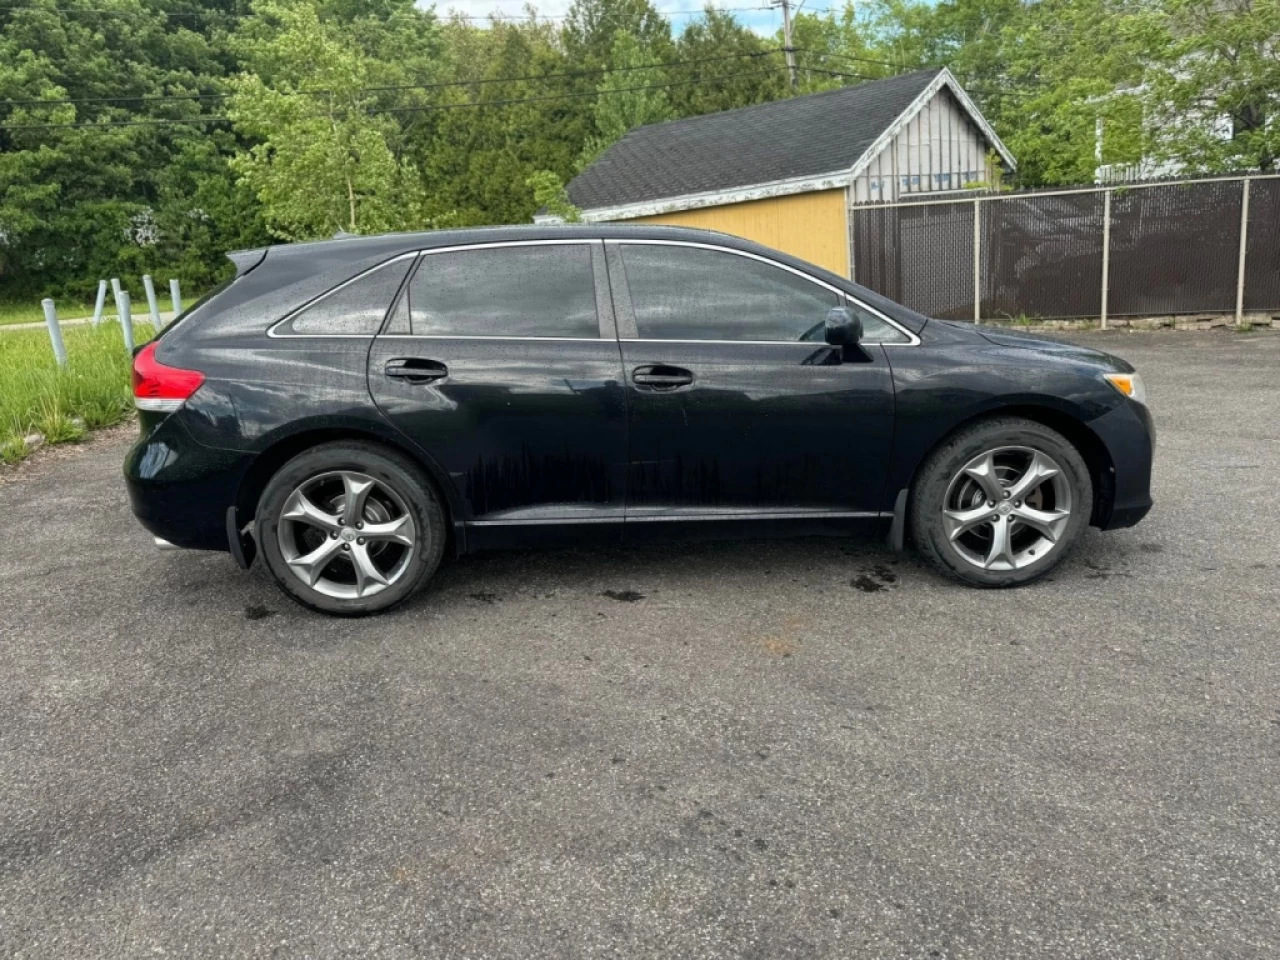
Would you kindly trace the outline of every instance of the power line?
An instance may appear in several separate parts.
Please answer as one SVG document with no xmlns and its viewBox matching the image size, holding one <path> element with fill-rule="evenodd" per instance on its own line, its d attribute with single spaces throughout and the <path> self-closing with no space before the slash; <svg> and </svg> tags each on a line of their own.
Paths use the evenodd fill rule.
<svg viewBox="0 0 1280 960">
<path fill-rule="evenodd" d="M 401 90 L 425 90 L 499 83 L 534 82 L 553 79 L 576 78 L 606 74 L 690 66 L 728 60 L 764 57 L 781 52 L 781 48 L 770 48 L 762 51 L 721 55 L 687 60 L 620 67 L 605 67 L 586 70 L 511 77 L 483 78 L 472 80 L 443 81 L 430 83 L 390 85 L 362 88 L 355 92 L 364 93 L 385 92 Z M 51 106 L 90 103 L 138 102 L 176 102 L 229 99 L 233 94 L 212 93 L 208 94 L 179 94 L 123 96 L 83 98 L 5 100 L 0 106 Z M 285 96 L 328 96 L 332 91 L 298 91 Z"/>
</svg>

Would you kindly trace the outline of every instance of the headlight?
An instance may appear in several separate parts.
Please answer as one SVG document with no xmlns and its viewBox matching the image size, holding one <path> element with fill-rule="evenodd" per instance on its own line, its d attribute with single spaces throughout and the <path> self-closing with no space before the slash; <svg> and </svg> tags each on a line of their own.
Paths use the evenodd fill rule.
<svg viewBox="0 0 1280 960">
<path fill-rule="evenodd" d="M 1144 382 L 1138 373 L 1108 373 L 1103 375 L 1104 379 L 1120 392 L 1134 401 L 1146 405 L 1146 394 Z"/>
</svg>

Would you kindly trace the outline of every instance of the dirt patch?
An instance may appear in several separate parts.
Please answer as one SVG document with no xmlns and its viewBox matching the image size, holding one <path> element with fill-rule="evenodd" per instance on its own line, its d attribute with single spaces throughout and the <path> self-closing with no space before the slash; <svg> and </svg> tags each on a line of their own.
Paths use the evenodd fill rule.
<svg viewBox="0 0 1280 960">
<path fill-rule="evenodd" d="M 137 423 L 131 419 L 115 426 L 91 432 L 78 441 L 51 445 L 46 444 L 16 464 L 0 464 L 0 485 L 23 480 L 30 476 L 40 475 L 51 465 L 79 456 L 85 450 L 132 440 L 137 435 Z"/>
</svg>

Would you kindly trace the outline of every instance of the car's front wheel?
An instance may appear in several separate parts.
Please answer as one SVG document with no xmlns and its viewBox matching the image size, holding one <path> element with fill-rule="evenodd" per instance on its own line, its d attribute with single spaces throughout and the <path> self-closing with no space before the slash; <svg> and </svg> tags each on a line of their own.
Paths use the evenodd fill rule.
<svg viewBox="0 0 1280 960">
<path fill-rule="evenodd" d="M 1015 586 L 1037 580 L 1058 565 L 1073 548 L 1087 527 L 1093 504 L 1092 480 L 1082 456 L 1065 437 L 1042 424 L 1021 418 L 1003 417 L 983 421 L 959 432 L 935 451 L 921 468 L 911 496 L 910 522 L 914 541 L 921 554 L 939 571 L 967 583 L 987 587 Z"/>
<path fill-rule="evenodd" d="M 332 614 L 354 616 L 384 611 L 404 601 L 425 584 L 440 564 L 446 533 L 445 515 L 429 481 L 418 466 L 398 453 L 371 443 L 354 441 L 323 444 L 288 461 L 269 481 L 260 500 L 256 520 L 257 541 L 272 577 L 287 596 L 308 607 Z"/>
</svg>

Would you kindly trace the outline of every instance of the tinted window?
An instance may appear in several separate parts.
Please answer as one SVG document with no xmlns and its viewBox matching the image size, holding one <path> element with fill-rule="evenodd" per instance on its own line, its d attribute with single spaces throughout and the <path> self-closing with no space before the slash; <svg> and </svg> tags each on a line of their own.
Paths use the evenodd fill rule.
<svg viewBox="0 0 1280 960">
<path fill-rule="evenodd" d="M 414 335 L 597 338 L 599 334 L 590 244 L 554 244 L 487 248 L 424 255 L 409 287 L 411 329 Z"/>
<path fill-rule="evenodd" d="M 640 338 L 668 340 L 821 341 L 827 313 L 841 301 L 836 293 L 770 263 L 723 252 L 685 246 L 624 244 L 621 252 Z"/>
<path fill-rule="evenodd" d="M 377 333 L 397 291 L 412 264 L 412 257 L 390 262 L 337 289 L 306 308 L 289 323 L 288 332 L 301 335 L 372 335 Z"/>
</svg>

